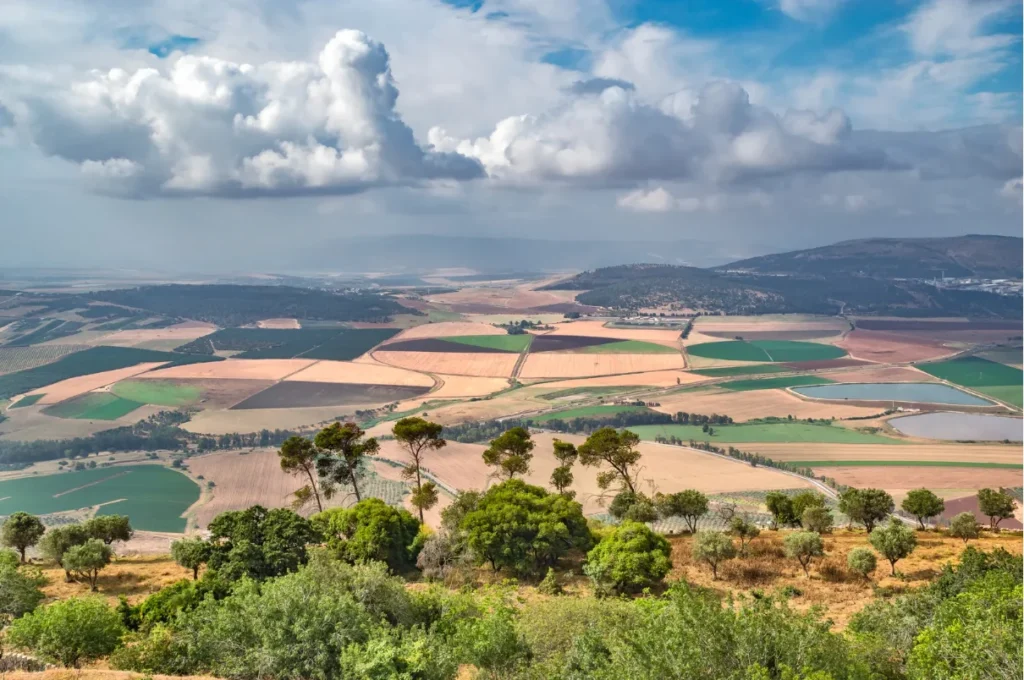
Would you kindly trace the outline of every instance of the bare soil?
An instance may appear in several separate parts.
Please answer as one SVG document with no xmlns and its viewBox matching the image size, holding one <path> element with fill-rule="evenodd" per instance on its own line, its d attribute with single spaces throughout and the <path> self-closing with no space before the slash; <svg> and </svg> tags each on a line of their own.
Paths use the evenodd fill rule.
<svg viewBox="0 0 1024 680">
<path fill-rule="evenodd" d="M 411 370 L 424 372 L 485 377 L 510 377 L 519 358 L 518 354 L 505 353 L 437 352 L 399 352 L 380 350 L 373 353 L 374 359 L 390 365 Z"/>
<path fill-rule="evenodd" d="M 685 368 L 685 363 L 681 355 L 677 354 L 554 354 L 550 353 L 536 354 L 530 353 L 520 373 L 522 378 L 576 378 L 594 376 L 669 370 Z"/>
</svg>

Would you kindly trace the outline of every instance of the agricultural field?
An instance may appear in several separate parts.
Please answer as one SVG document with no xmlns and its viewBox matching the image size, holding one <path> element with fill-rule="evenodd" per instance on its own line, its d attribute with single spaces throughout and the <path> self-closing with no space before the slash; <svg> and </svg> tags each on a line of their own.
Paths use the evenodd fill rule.
<svg viewBox="0 0 1024 680">
<path fill-rule="evenodd" d="M 836 344 L 852 357 L 859 359 L 881 363 L 907 363 L 937 358 L 955 353 L 957 350 L 942 346 L 941 342 L 928 338 L 915 337 L 882 331 L 858 330 L 851 332 Z"/>
<path fill-rule="evenodd" d="M 1024 372 L 1020 369 L 977 356 L 968 356 L 942 362 L 922 364 L 917 367 L 923 371 L 938 378 L 966 387 L 1009 403 L 1019 408 L 1024 406 L 1024 395 L 1021 390 L 1024 383 Z"/>
<path fill-rule="evenodd" d="M 426 352 L 449 353 L 522 353 L 530 344 L 534 337 L 528 334 L 518 335 L 506 335 L 499 335 L 459 336 L 422 338 L 418 339 L 400 340 L 384 345 L 381 349 L 390 352 Z"/>
<path fill-rule="evenodd" d="M 116 382 L 136 376 L 163 365 L 159 363 L 143 363 L 124 368 L 89 374 L 67 379 L 48 385 L 39 392 L 34 393 L 42 395 L 38 401 L 42 404 L 55 404 L 89 392 L 103 388 Z"/>
<path fill-rule="evenodd" d="M 250 380 L 281 380 L 292 374 L 309 367 L 314 364 L 315 360 L 305 359 L 236 359 L 232 358 L 215 362 L 173 366 L 147 372 L 141 379 L 192 379 L 225 380 L 245 379 Z"/>
<path fill-rule="evenodd" d="M 373 359 L 388 365 L 420 372 L 483 377 L 510 377 L 521 355 L 512 353 L 479 351 L 473 352 L 403 351 L 391 351 L 392 345 L 388 345 L 383 349 L 373 351 Z"/>
<path fill-rule="evenodd" d="M 699 357 L 729 361 L 739 361 L 781 363 L 831 360 L 846 356 L 846 351 L 831 345 L 797 341 L 779 340 L 734 341 L 704 343 L 688 346 L 687 350 L 689 354 Z"/>
<path fill-rule="evenodd" d="M 65 356 L 87 349 L 85 345 L 46 345 L 44 346 L 22 347 L 0 347 L 0 376 L 41 366 L 54 362 Z"/>
<path fill-rule="evenodd" d="M 967 495 L 981 488 L 993 488 L 1019 486 L 1021 482 L 1021 469 L 988 469 L 971 467 L 921 466 L 883 466 L 820 467 L 816 469 L 840 483 L 861 488 L 882 488 L 898 499 L 897 503 L 912 489 L 925 487 L 944 497 L 954 497 Z"/>
<path fill-rule="evenodd" d="M 912 443 L 904 438 L 900 444 L 890 440 L 887 444 L 813 443 L 790 442 L 785 443 L 762 441 L 741 447 L 744 451 L 756 452 L 773 459 L 787 462 L 812 461 L 878 461 L 882 463 L 892 460 L 959 463 L 963 461 L 1021 465 L 1021 445 L 981 444 L 966 445 L 951 443 Z"/>
<path fill-rule="evenodd" d="M 803 376 L 788 376 L 769 378 L 727 381 L 717 386 L 734 391 L 751 391 L 771 389 L 781 389 L 793 387 L 830 384 L 835 382 L 827 378 L 815 375 L 807 375 Z"/>
<path fill-rule="evenodd" d="M 31 406 L 40 401 L 45 395 L 43 394 L 35 394 L 31 395 L 27 395 L 23 397 L 10 406 L 10 408 L 21 408 Z"/>
<path fill-rule="evenodd" d="M 1020 347 L 1006 347 L 981 352 L 976 356 L 1017 368 L 1022 368 L 1022 360 L 1024 360 L 1024 350 Z"/>
<path fill-rule="evenodd" d="M 110 392 L 120 398 L 142 404 L 148 404 L 171 407 L 180 407 L 197 402 L 203 395 L 202 389 L 194 385 L 182 384 L 178 382 L 155 380 L 129 380 L 116 383 L 110 388 Z"/>
<path fill-rule="evenodd" d="M 202 362 L 221 361 L 217 357 L 181 354 L 131 348 L 109 347 L 94 347 L 64 356 L 51 363 L 0 376 L 0 398 L 7 397 L 27 392 L 68 379 L 132 366 L 144 363 L 162 362 L 171 365 L 183 365 Z"/>
<path fill-rule="evenodd" d="M 684 360 L 678 352 L 667 354 L 595 354 L 573 353 L 531 353 L 527 357 L 519 376 L 524 379 L 563 378 L 579 378 L 621 374 L 635 374 L 685 368 Z M 637 381 L 637 375 L 628 379 L 631 384 Z"/>
<path fill-rule="evenodd" d="M 510 335 L 495 335 L 474 335 L 447 337 L 447 341 L 476 348 L 493 349 L 506 352 L 522 352 L 530 346 L 533 336 L 528 334 Z"/>
<path fill-rule="evenodd" d="M 676 354 L 679 350 L 671 347 L 644 341 L 634 340 L 625 340 L 621 341 L 614 341 L 588 346 L 578 350 L 583 353 L 605 353 L 628 354 Z"/>
<path fill-rule="evenodd" d="M 356 384 L 321 382 L 308 382 L 291 380 L 280 382 L 248 398 L 233 406 L 231 410 L 280 408 L 310 408 L 334 406 L 374 405 L 406 400 L 425 394 L 429 391 L 430 387 Z"/>
<path fill-rule="evenodd" d="M 121 514 L 130 516 L 133 527 L 140 530 L 183 532 L 187 523 L 182 514 L 201 497 L 199 486 L 185 475 L 170 468 L 155 464 L 104 467 L 33 477 L 26 477 L 0 482 L 0 514 L 8 515 L 19 510 L 40 515 L 99 507 L 96 514 Z"/>
<path fill-rule="evenodd" d="M 62 418 L 89 420 L 116 420 L 123 417 L 142 406 L 142 403 L 122 398 L 110 392 L 89 392 L 73 398 L 48 407 L 43 411 L 47 415 Z"/>
<path fill-rule="evenodd" d="M 577 418 L 599 418 L 603 416 L 609 416 L 621 413 L 648 413 L 652 410 L 644 406 L 634 405 L 595 405 L 553 412 L 531 417 L 534 422 L 541 424 L 555 419 L 566 420 Z"/>
<path fill-rule="evenodd" d="M 243 359 L 284 359 L 297 358 L 351 360 L 397 334 L 400 330 L 392 328 L 352 329 L 314 328 L 271 329 L 265 328 L 227 328 L 202 337 L 179 348 L 179 351 L 213 352 L 222 351 L 238 352 L 234 356 Z"/>
<path fill-rule="evenodd" d="M 402 331 L 399 335 L 391 339 L 390 342 L 413 339 L 464 336 L 494 335 L 499 336 L 507 335 L 506 331 L 489 323 L 446 321 L 419 325 Z"/>
<path fill-rule="evenodd" d="M 599 321 L 587 320 L 583 321 L 572 321 L 556 324 L 553 331 L 545 333 L 545 337 L 564 335 L 580 337 L 599 338 L 607 340 L 633 340 L 660 344 L 675 348 L 679 348 L 681 331 L 676 329 L 667 330 L 642 327 L 625 327 L 610 325 L 605 322 Z"/>
<path fill-rule="evenodd" d="M 760 442 L 833 443 L 850 444 L 879 444 L 886 443 L 899 446 L 900 441 L 873 433 L 863 432 L 833 425 L 796 422 L 771 422 L 712 426 L 713 434 L 702 431 L 702 426 L 673 424 L 632 426 L 628 428 L 645 440 L 653 441 L 657 436 L 668 437 L 674 436 L 684 441 L 708 441 L 714 444 L 734 444 Z"/>
<path fill-rule="evenodd" d="M 590 387 L 574 387 L 555 390 L 538 394 L 538 398 L 548 401 L 570 401 L 582 399 L 611 396 L 625 392 L 646 389 L 644 385 L 626 385 L 628 386 Z"/>
<path fill-rule="evenodd" d="M 696 369 L 691 372 L 706 377 L 725 377 L 768 374 L 772 373 L 785 372 L 792 369 L 784 365 L 770 364 L 749 364 L 747 365 L 733 366 L 721 368 L 705 369 Z"/>
<path fill-rule="evenodd" d="M 833 402 L 824 402 L 802 399 L 782 389 L 747 391 L 722 390 L 717 388 L 712 391 L 682 391 L 665 396 L 651 397 L 660 404 L 655 410 L 671 414 L 679 412 L 728 415 L 737 422 L 772 417 L 784 418 L 790 416 L 799 419 L 819 419 L 865 417 L 878 414 L 881 409 Z"/>
</svg>

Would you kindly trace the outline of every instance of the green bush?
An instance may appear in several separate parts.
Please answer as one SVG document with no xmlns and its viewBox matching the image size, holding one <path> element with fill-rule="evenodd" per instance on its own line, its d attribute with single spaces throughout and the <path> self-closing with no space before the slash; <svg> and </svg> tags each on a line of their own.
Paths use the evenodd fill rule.
<svg viewBox="0 0 1024 680">
<path fill-rule="evenodd" d="M 609 589 L 621 593 L 637 592 L 660 582 L 671 568 L 671 547 L 665 538 L 655 533 L 645 525 L 637 522 L 626 521 L 611 531 L 588 553 L 585 571 L 594 581 L 596 587 L 600 592 Z"/>
<path fill-rule="evenodd" d="M 53 603 L 15 620 L 8 629 L 7 640 L 13 646 L 27 649 L 42 658 L 67 667 L 78 667 L 81 662 L 100 658 L 109 655 L 116 647 L 125 631 L 118 613 L 99 598 L 74 598 Z"/>
<path fill-rule="evenodd" d="M 737 552 L 734 544 L 726 533 L 715 531 L 700 531 L 694 537 L 691 547 L 692 556 L 695 560 L 705 562 L 711 567 L 713 580 L 717 580 L 717 570 L 721 563 L 735 558 Z"/>
<path fill-rule="evenodd" d="M 847 561 L 847 565 L 850 570 L 866 579 L 870 579 L 870 575 L 874 572 L 877 566 L 877 559 L 873 551 L 867 548 L 859 547 L 854 549 L 848 554 Z"/>
<path fill-rule="evenodd" d="M 886 525 L 877 527 L 870 533 L 869 540 L 877 552 L 890 562 L 892 575 L 896 574 L 895 565 L 899 560 L 906 557 L 912 553 L 916 546 L 917 540 L 914 530 L 894 517 Z"/>
<path fill-rule="evenodd" d="M 328 510 L 313 516 L 311 520 L 316 530 L 326 538 L 328 547 L 339 558 L 352 563 L 367 561 L 381 561 L 397 573 L 413 568 L 422 542 L 417 540 L 420 527 L 419 521 L 404 509 L 394 508 L 375 498 L 369 498 L 347 509 L 337 508 Z"/>
</svg>

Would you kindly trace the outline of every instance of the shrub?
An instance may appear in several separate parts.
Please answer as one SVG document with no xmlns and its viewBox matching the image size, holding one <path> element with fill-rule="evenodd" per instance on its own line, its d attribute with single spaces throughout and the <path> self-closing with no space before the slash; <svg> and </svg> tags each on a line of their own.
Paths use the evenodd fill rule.
<svg viewBox="0 0 1024 680">
<path fill-rule="evenodd" d="M 797 531 L 787 535 L 784 540 L 785 551 L 787 556 L 798 560 L 806 575 L 809 579 L 809 566 L 812 558 L 824 555 L 822 538 L 819 534 L 809 531 Z"/>
<path fill-rule="evenodd" d="M 760 532 L 758 526 L 745 517 L 737 515 L 729 519 L 729 532 L 736 536 L 740 541 L 740 553 L 746 556 L 748 545 L 751 540 L 759 536 Z"/>
<path fill-rule="evenodd" d="M 609 588 L 619 593 L 637 592 L 662 580 L 671 568 L 671 547 L 665 538 L 655 533 L 644 524 L 628 521 L 613 529 L 588 553 L 586 572 L 593 579 L 598 590 Z"/>
<path fill-rule="evenodd" d="M 415 543 L 420 526 L 420 522 L 406 510 L 392 507 L 377 498 L 368 498 L 347 509 L 337 508 L 327 510 L 312 517 L 313 526 L 326 538 L 328 547 L 339 558 L 352 563 L 373 560 L 384 562 L 391 569 L 396 572 L 408 570 L 415 565 L 417 554 Z"/>
<path fill-rule="evenodd" d="M 877 566 L 877 559 L 874 552 L 867 548 L 863 547 L 859 547 L 852 550 L 847 557 L 847 565 L 849 570 L 861 576 L 866 579 L 870 579 L 870 575 L 874 572 Z"/>
<path fill-rule="evenodd" d="M 429 536 L 425 541 L 417 557 L 416 565 L 421 571 L 426 580 L 436 580 L 451 585 L 463 568 L 470 564 L 464 545 L 451 537 L 447 531 L 440 531 Z"/>
<path fill-rule="evenodd" d="M 29 649 L 41 657 L 69 668 L 78 667 L 81 662 L 99 658 L 110 654 L 116 647 L 124 632 L 120 616 L 99 597 L 73 598 L 48 605 L 14 621 L 8 629 L 7 638 L 11 645 Z"/>
<path fill-rule="evenodd" d="M 209 568 L 220 572 L 220 576 L 229 582 L 245 576 L 259 580 L 295 571 L 308 560 L 307 544 L 319 541 L 320 537 L 309 521 L 292 511 L 283 508 L 268 510 L 261 506 L 253 506 L 245 510 L 223 512 L 209 523 L 211 551 L 208 563 Z"/>
<path fill-rule="evenodd" d="M 801 523 L 804 529 L 821 534 L 831 533 L 833 526 L 833 516 L 830 510 L 823 506 L 810 506 L 805 509 L 801 517 Z"/>
<path fill-rule="evenodd" d="M 896 562 L 912 553 L 916 546 L 917 539 L 914 530 L 895 518 L 891 518 L 888 524 L 884 526 L 876 527 L 869 536 L 869 541 L 876 551 L 890 562 L 892 575 L 896 574 L 895 566 Z"/>
<path fill-rule="evenodd" d="M 691 548 L 692 555 L 695 560 L 706 562 L 711 568 L 713 580 L 717 580 L 718 572 L 718 566 L 725 561 L 735 558 L 736 554 L 736 549 L 731 539 L 724 532 L 710 531 L 700 531 L 694 537 Z"/>
<path fill-rule="evenodd" d="M 977 539 L 980 535 L 980 527 L 973 513 L 969 512 L 963 512 L 954 516 L 950 523 L 950 535 L 954 537 L 961 538 L 965 544 L 971 539 Z"/>
</svg>

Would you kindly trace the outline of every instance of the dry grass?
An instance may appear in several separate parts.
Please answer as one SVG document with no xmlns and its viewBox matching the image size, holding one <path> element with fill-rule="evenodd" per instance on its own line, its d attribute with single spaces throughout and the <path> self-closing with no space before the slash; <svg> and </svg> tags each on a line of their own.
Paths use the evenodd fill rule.
<svg viewBox="0 0 1024 680">
<path fill-rule="evenodd" d="M 629 354 L 544 353 L 528 355 L 519 375 L 524 378 L 578 378 L 594 376 L 661 371 L 685 368 L 685 362 L 680 354 Z"/>
<path fill-rule="evenodd" d="M 831 477 L 841 484 L 859 487 L 883 488 L 895 496 L 903 496 L 910 490 L 923 487 L 931 489 L 975 489 L 1021 486 L 1022 470 L 1002 469 L 940 467 L 906 467 L 880 466 L 878 467 L 834 467 L 820 468 L 815 471 Z"/>
<path fill-rule="evenodd" d="M 373 364 L 323 360 L 317 362 L 286 377 L 286 381 L 297 381 L 360 384 L 369 384 L 434 387 L 435 381 L 429 376 L 415 372 L 390 366 Z"/>
<path fill-rule="evenodd" d="M 228 359 L 224 361 L 191 364 L 176 366 L 151 372 L 142 377 L 157 379 L 165 378 L 200 379 L 233 379 L 280 380 L 314 364 L 315 360 L 299 359 Z"/>
<path fill-rule="evenodd" d="M 421 352 L 406 351 L 374 351 L 373 358 L 388 365 L 424 372 L 483 377 L 510 377 L 519 358 L 519 354 L 505 353 Z"/>
<path fill-rule="evenodd" d="M 165 554 L 116 558 L 110 565 L 101 571 L 97 582 L 98 594 L 103 597 L 112 605 L 116 605 L 119 597 L 124 596 L 130 603 L 135 603 L 166 586 L 183 579 L 192 577 L 191 570 L 180 567 Z M 47 578 L 47 584 L 41 589 L 49 600 L 59 600 L 91 594 L 88 582 L 66 582 L 63 570 L 51 563 L 43 563 L 42 568 L 43 575 Z"/>
<path fill-rule="evenodd" d="M 841 403 L 832 403 L 804 400 L 785 390 L 771 390 L 743 391 L 722 390 L 716 392 L 708 391 L 675 394 L 655 399 L 662 404 L 654 409 L 668 414 L 683 411 L 692 413 L 729 415 L 738 422 L 765 417 L 783 417 L 791 415 L 795 418 L 835 418 L 839 419 L 872 415 L 879 412 L 878 408 L 854 406 Z"/>
<path fill-rule="evenodd" d="M 215 435 L 245 432 L 255 432 L 265 429 L 297 429 L 308 428 L 339 419 L 350 418 L 357 411 L 380 407 L 380 403 L 363 405 L 352 405 L 329 407 L 285 408 L 229 410 L 215 410 L 203 411 L 193 416 L 190 421 L 182 425 L 183 429 L 196 433 Z"/>
<path fill-rule="evenodd" d="M 532 282 L 524 285 L 508 287 L 469 287 L 450 293 L 435 295 L 428 298 L 430 302 L 446 305 L 457 311 L 464 311 L 474 313 L 488 313 L 492 307 L 495 311 L 504 310 L 525 310 L 536 307 L 572 302 L 580 291 L 539 291 L 532 288 L 542 286 L 545 282 Z"/>
<path fill-rule="evenodd" d="M 848 573 L 845 567 L 848 553 L 855 547 L 870 547 L 865 531 L 843 529 L 825 537 L 825 558 L 813 560 L 808 579 L 797 562 L 784 556 L 782 542 L 785 532 L 764 531 L 751 545 L 750 555 L 726 563 L 719 568 L 719 580 L 712 581 L 710 568 L 704 563 L 695 563 L 690 552 L 690 536 L 671 537 L 673 569 L 668 580 L 680 578 L 728 594 L 749 596 L 755 590 L 768 592 L 791 585 L 802 592 L 790 601 L 795 608 L 803 610 L 819 605 L 840 629 L 845 628 L 851 616 L 875 598 L 871 583 Z M 912 555 L 897 563 L 897 570 L 906 576 L 902 579 L 891 577 L 889 564 L 881 557 L 872 581 L 879 586 L 908 589 L 925 586 L 939 574 L 943 564 L 956 561 L 964 546 L 962 541 L 931 532 L 918 532 L 918 547 Z M 1020 534 L 987 534 L 970 544 L 986 551 L 1000 547 L 1017 554 L 1021 553 L 1022 543 Z"/>
<path fill-rule="evenodd" d="M 443 382 L 439 389 L 429 394 L 429 397 L 433 399 L 459 397 L 469 397 L 484 396 L 509 388 L 509 381 L 504 378 L 494 378 L 451 375 L 437 375 Z"/>
<path fill-rule="evenodd" d="M 36 394 L 40 393 L 44 395 L 37 403 L 42 405 L 57 403 L 71 398 L 106 386 L 125 379 L 144 373 L 162 365 L 164 362 L 149 362 L 123 368 L 70 378 L 33 391 L 28 394 Z"/>
<path fill-rule="evenodd" d="M 98 668 L 71 670 L 53 669 L 42 672 L 34 673 L 19 671 L 8 672 L 4 673 L 5 680 L 140 680 L 144 678 L 154 680 L 213 680 L 212 676 L 171 676 L 156 674 L 142 674 L 125 671 L 115 671 Z"/>
<path fill-rule="evenodd" d="M 469 335 L 504 335 L 507 331 L 487 323 L 463 322 L 440 322 L 436 323 L 429 323 L 407 329 L 390 339 L 386 343 L 412 339 L 447 337 Z"/>
</svg>

